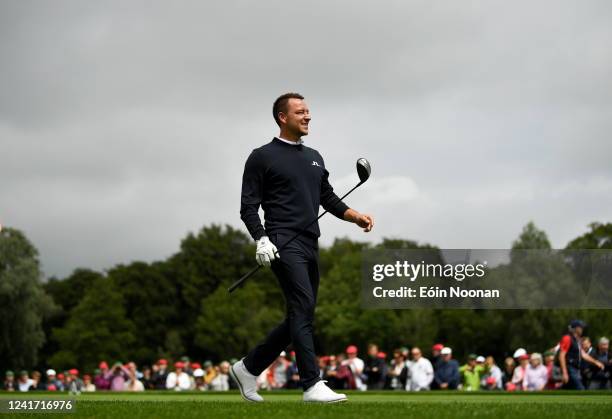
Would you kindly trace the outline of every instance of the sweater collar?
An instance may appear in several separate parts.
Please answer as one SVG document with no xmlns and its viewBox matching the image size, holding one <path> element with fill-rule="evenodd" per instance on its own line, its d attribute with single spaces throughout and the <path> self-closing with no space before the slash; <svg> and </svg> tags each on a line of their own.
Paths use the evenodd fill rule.
<svg viewBox="0 0 612 419">
<path fill-rule="evenodd" d="M 303 139 L 300 138 L 297 142 L 292 141 L 288 140 L 282 138 L 277 136 L 277 137 L 274 138 L 284 143 L 294 146 L 302 145 L 303 143 Z"/>
</svg>

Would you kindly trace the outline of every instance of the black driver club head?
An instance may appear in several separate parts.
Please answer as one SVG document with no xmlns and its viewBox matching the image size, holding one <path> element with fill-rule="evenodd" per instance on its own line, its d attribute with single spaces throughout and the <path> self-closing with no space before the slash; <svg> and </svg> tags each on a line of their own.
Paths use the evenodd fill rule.
<svg viewBox="0 0 612 419">
<path fill-rule="evenodd" d="M 359 158 L 356 163 L 357 170 L 360 181 L 362 183 L 366 182 L 370 176 L 371 172 L 371 167 L 369 162 L 364 158 Z"/>
</svg>

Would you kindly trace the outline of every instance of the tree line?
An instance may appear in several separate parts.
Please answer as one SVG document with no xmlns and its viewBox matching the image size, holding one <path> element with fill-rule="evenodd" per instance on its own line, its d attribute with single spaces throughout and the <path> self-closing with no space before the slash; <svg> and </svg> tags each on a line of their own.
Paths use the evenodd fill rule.
<svg viewBox="0 0 612 419">
<path fill-rule="evenodd" d="M 91 372 L 102 359 L 112 362 L 132 360 L 140 364 L 147 364 L 161 357 L 173 359 L 186 354 L 195 359 L 221 360 L 241 356 L 285 315 L 283 296 L 270 270 L 262 270 L 242 288 L 230 296 L 226 288 L 253 266 L 255 246 L 250 237 L 239 229 L 212 224 L 186 236 L 175 254 L 163 261 L 120 264 L 105 272 L 79 268 L 65 278 L 43 278 L 36 248 L 19 229 L 5 228 L 0 234 L 0 370 L 12 368 L 67 368 L 76 366 Z M 591 325 L 588 332 L 596 336 L 612 332 L 612 310 L 454 310 L 432 309 L 395 310 L 366 310 L 361 307 L 361 251 L 370 248 L 403 249 L 438 249 L 434 246 L 408 240 L 386 239 L 376 244 L 340 238 L 320 250 L 321 281 L 315 323 L 316 346 L 319 353 L 339 353 L 350 343 L 363 347 L 373 341 L 386 351 L 403 346 L 427 346 L 435 342 L 448 343 L 458 356 L 473 352 L 502 357 L 520 346 L 541 351 L 555 343 L 572 317 L 581 317 Z M 567 249 L 612 249 L 612 224 L 592 223 L 587 232 L 568 243 Z M 512 249 L 551 249 L 546 233 L 529 222 L 512 245 Z"/>
</svg>

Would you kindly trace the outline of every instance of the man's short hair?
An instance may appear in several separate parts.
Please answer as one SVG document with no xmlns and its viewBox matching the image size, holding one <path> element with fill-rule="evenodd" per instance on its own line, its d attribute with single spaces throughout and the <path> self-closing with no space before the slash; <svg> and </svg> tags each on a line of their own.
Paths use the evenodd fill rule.
<svg viewBox="0 0 612 419">
<path fill-rule="evenodd" d="M 292 92 L 290 93 L 286 93 L 280 96 L 274 101 L 273 108 L 273 116 L 277 124 L 280 126 L 280 121 L 279 116 L 279 112 L 286 113 L 288 109 L 288 101 L 293 98 L 302 100 L 305 98 L 301 94 Z"/>
</svg>

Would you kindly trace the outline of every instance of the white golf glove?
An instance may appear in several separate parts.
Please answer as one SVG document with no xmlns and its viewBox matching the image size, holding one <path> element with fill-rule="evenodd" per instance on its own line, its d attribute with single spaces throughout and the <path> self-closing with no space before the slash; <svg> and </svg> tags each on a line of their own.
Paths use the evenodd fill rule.
<svg viewBox="0 0 612 419">
<path fill-rule="evenodd" d="M 263 236 L 257 241 L 256 260 L 258 264 L 264 266 L 269 267 L 272 261 L 280 257 L 277 251 L 277 247 L 271 242 L 267 236 Z"/>
</svg>

